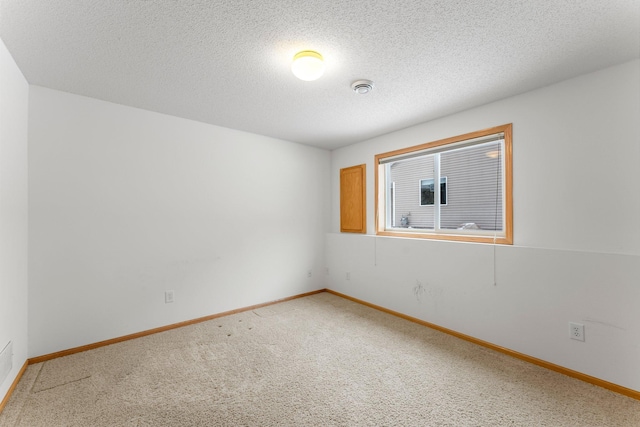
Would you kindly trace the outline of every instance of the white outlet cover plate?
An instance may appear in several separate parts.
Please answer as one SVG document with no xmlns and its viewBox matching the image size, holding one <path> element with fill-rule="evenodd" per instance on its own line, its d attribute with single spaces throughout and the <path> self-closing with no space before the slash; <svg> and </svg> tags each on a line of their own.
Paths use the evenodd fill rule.
<svg viewBox="0 0 640 427">
<path fill-rule="evenodd" d="M 168 291 L 165 291 L 165 303 L 173 303 L 174 301 L 174 291 L 172 290 Z"/>
<path fill-rule="evenodd" d="M 584 325 L 579 323 L 571 322 L 569 323 L 569 328 L 570 338 L 576 340 L 581 341 L 585 341 L 584 334 Z"/>
</svg>

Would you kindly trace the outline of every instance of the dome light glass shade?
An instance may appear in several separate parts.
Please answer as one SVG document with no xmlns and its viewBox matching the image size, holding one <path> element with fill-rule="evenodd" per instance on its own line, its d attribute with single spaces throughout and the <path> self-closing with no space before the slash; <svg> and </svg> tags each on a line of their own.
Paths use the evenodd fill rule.
<svg viewBox="0 0 640 427">
<path fill-rule="evenodd" d="M 296 77 L 304 81 L 312 81 L 318 79 L 323 75 L 325 67 L 323 59 L 321 55 L 314 51 L 301 51 L 294 56 L 291 70 Z"/>
</svg>

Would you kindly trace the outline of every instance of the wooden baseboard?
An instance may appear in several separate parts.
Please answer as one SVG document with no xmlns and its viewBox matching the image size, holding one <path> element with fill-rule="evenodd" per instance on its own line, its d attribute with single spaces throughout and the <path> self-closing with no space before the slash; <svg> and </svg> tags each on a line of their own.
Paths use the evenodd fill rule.
<svg viewBox="0 0 640 427">
<path fill-rule="evenodd" d="M 43 355 L 28 359 L 28 364 L 34 364 L 43 362 L 57 358 L 94 349 L 105 346 L 142 337 L 174 329 L 199 323 L 218 318 L 271 305 L 304 297 L 324 292 L 325 290 L 321 289 L 276 300 L 211 315 L 181 322 L 168 325 L 123 336 L 73 348 Z"/>
<path fill-rule="evenodd" d="M 0 414 L 1 414 L 5 406 L 9 400 L 13 392 L 17 386 L 25 371 L 29 363 L 26 360 L 15 378 L 2 401 L 0 403 Z"/>
<path fill-rule="evenodd" d="M 418 324 L 434 329 L 467 341 L 542 367 L 618 393 L 640 401 L 640 391 L 635 390 L 613 383 L 558 365 L 485 341 L 395 311 L 328 289 L 322 289 L 277 300 L 202 317 L 107 340 L 70 349 L 44 355 L 28 359 L 13 383 L 7 395 L 0 405 L 1 411 L 26 368 L 27 364 L 33 364 L 125 341 L 214 319 L 275 304 L 320 293 L 327 292 L 346 299 Z"/>
<path fill-rule="evenodd" d="M 635 390 L 628 388 L 576 371 L 506 348 L 437 325 L 367 302 L 326 288 L 327 292 L 346 299 L 404 319 L 445 333 L 470 342 L 499 352 L 542 367 L 618 393 L 640 401 L 640 391 Z"/>
</svg>

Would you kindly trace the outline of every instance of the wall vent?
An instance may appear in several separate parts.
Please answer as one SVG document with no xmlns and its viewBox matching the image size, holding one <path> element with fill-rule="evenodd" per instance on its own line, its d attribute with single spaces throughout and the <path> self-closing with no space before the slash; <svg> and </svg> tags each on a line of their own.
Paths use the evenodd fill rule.
<svg viewBox="0 0 640 427">
<path fill-rule="evenodd" d="M 12 346 L 11 340 L 2 350 L 0 353 L 0 385 L 3 383 L 11 371 L 12 369 L 12 361 L 13 357 Z"/>
</svg>

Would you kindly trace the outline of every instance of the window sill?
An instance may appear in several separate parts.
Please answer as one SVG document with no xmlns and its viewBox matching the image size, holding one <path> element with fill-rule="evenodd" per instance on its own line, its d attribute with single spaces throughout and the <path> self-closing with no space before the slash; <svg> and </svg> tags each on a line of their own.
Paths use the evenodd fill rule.
<svg viewBox="0 0 640 427">
<path fill-rule="evenodd" d="M 420 229 L 407 229 L 408 231 L 398 231 L 380 230 L 375 234 L 379 236 L 425 239 L 437 240 L 458 241 L 478 243 L 482 243 L 512 245 L 513 243 L 511 238 L 503 236 L 485 236 L 456 234 L 445 234 L 421 232 L 415 232 Z"/>
</svg>

